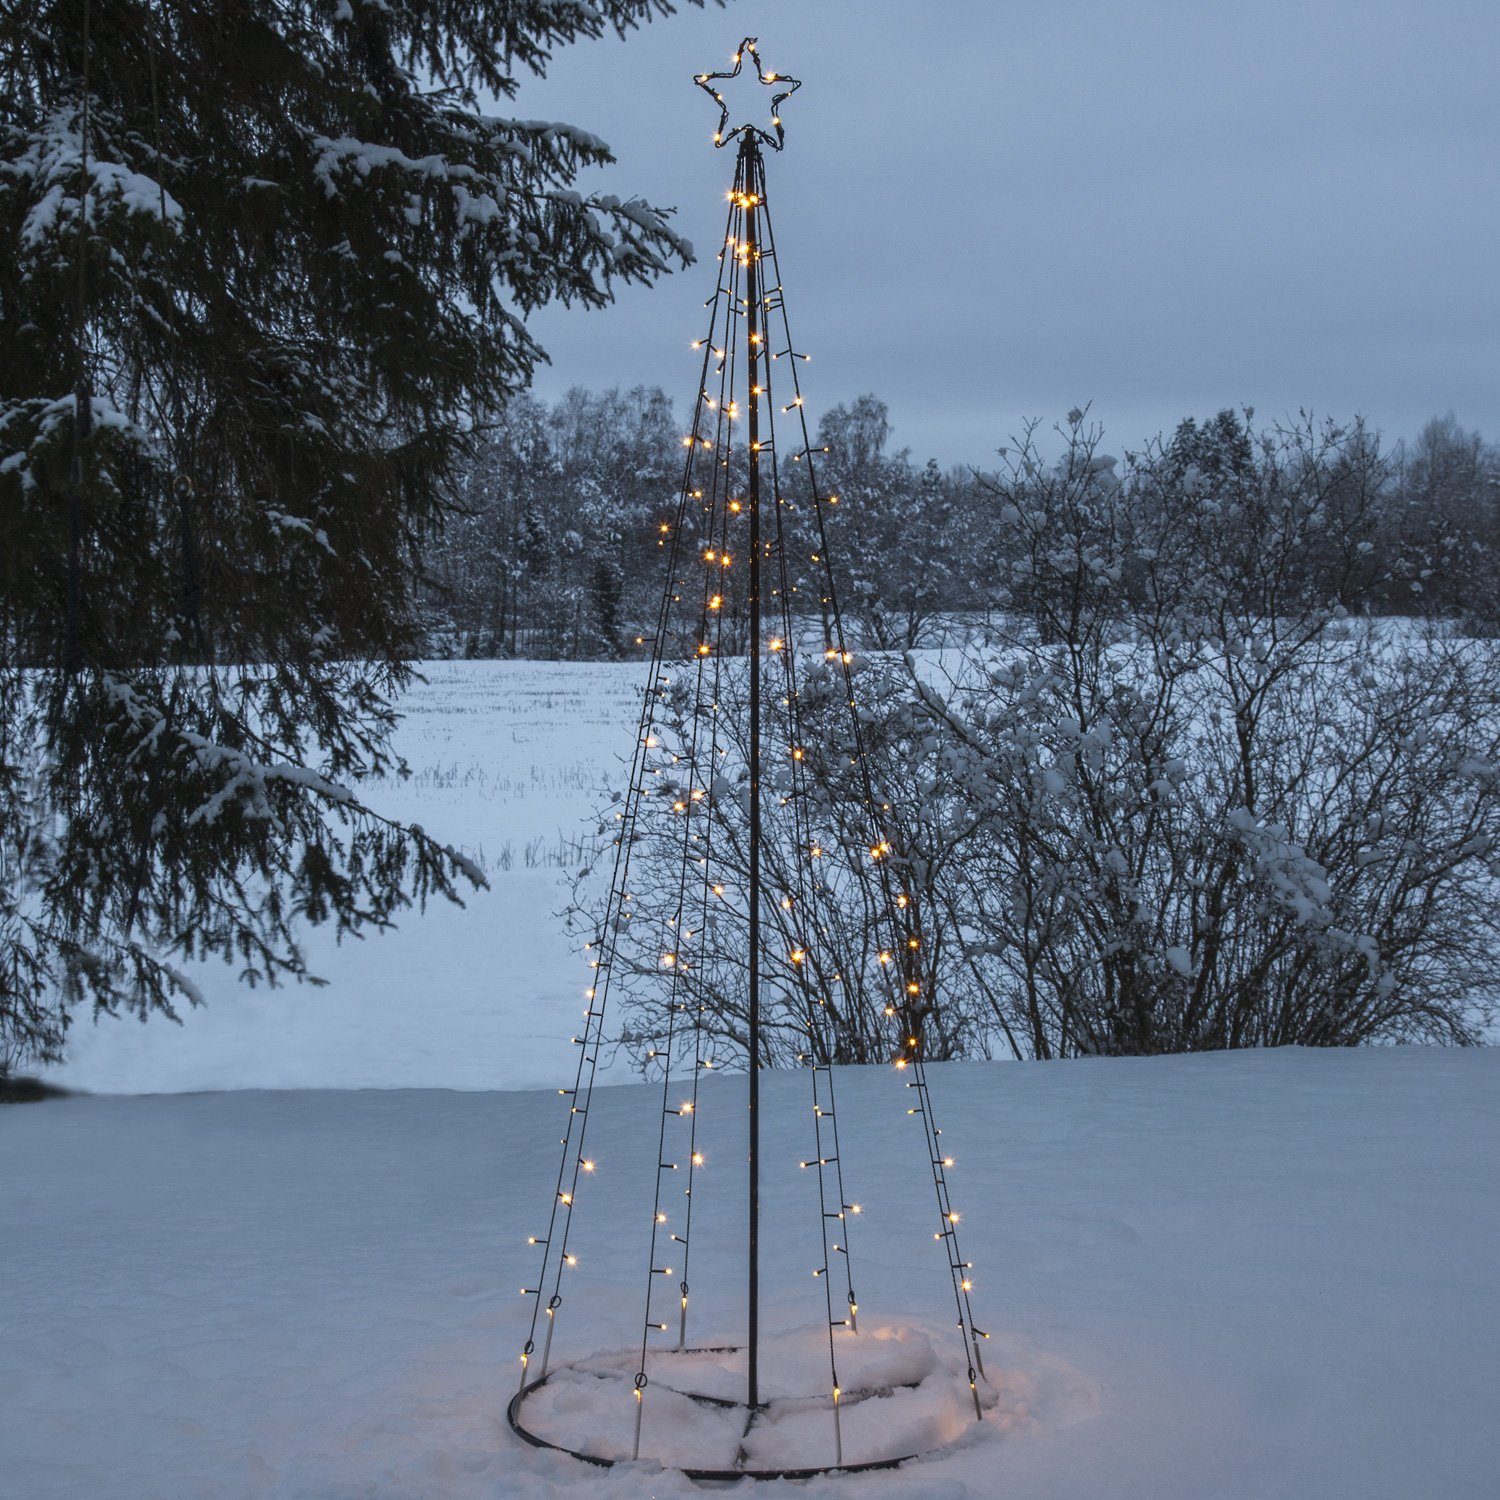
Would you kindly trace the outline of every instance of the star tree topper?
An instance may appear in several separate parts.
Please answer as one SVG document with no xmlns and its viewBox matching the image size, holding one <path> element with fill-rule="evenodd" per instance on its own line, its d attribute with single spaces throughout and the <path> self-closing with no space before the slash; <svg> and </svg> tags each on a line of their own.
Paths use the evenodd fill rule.
<svg viewBox="0 0 1500 1500">
<path fill-rule="evenodd" d="M 784 130 L 780 116 L 780 108 L 784 101 L 801 86 L 800 80 L 772 71 L 764 70 L 757 49 L 757 37 L 746 37 L 734 55 L 732 70 L 694 75 L 696 84 L 714 98 L 720 109 L 720 122 L 714 136 L 715 147 L 723 147 L 736 137 L 751 135 L 777 151 L 783 148 Z M 774 89 L 770 102 L 769 128 L 748 122 L 730 127 L 730 111 L 721 83 L 739 76 L 747 56 L 754 62 L 758 82 Z"/>
</svg>

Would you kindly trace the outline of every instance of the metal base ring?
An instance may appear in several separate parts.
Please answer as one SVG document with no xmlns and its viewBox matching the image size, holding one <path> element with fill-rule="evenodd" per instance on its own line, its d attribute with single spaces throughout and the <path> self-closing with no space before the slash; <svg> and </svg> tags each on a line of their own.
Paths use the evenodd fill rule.
<svg viewBox="0 0 1500 1500">
<path fill-rule="evenodd" d="M 674 1467 L 664 1466 L 694 1481 L 714 1481 L 806 1479 L 832 1473 L 853 1473 L 895 1468 L 922 1456 L 913 1453 L 874 1460 L 775 1469 Z M 549 1382 L 555 1374 L 573 1367 L 564 1365 L 522 1386 L 510 1400 L 506 1413 L 508 1424 L 518 1437 L 533 1447 L 562 1453 L 577 1460 L 602 1468 L 608 1468 L 631 1461 L 593 1454 L 552 1441 L 529 1430 L 522 1422 L 521 1415 L 525 1400 Z M 680 1395 L 701 1404 L 730 1409 L 741 1407 L 743 1403 L 719 1397 L 676 1391 Z M 722 1353 L 739 1352 L 734 1346 L 713 1346 L 682 1351 L 689 1353 Z M 863 1393 L 847 1391 L 842 1399 L 845 1405 L 853 1404 Z"/>
</svg>

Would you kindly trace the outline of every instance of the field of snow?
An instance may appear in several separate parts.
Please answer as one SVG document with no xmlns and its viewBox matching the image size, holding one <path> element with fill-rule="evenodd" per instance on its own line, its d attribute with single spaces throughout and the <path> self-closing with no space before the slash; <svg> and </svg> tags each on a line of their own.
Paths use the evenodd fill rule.
<svg viewBox="0 0 1500 1500">
<path fill-rule="evenodd" d="M 990 1328 L 996 1409 L 946 1456 L 887 1473 L 744 1488 L 744 1494 L 927 1500 L 1045 1497 L 1123 1500 L 1423 1500 L 1494 1497 L 1500 1468 L 1500 1186 L 1500 1054 L 1373 1049 L 1354 1053 L 1279 1052 L 1035 1065 L 947 1065 L 932 1070 L 954 1152 L 981 1316 Z M 549 1198 L 561 1102 L 553 1092 L 257 1092 L 77 1099 L 6 1109 L 0 1185 L 9 1231 L 0 1241 L 6 1336 L 0 1343 L 0 1490 L 27 1500 L 295 1500 L 476 1500 L 694 1495 L 693 1485 L 650 1464 L 603 1473 L 521 1445 L 505 1426 L 536 1253 L 524 1244 Z M 912 1323 L 951 1340 L 919 1137 L 895 1074 L 876 1068 L 840 1078 L 846 1170 L 865 1208 L 854 1240 L 864 1340 Z M 631 1085 L 596 1095 L 599 1171 L 579 1209 L 578 1257 L 556 1347 L 567 1361 L 637 1337 L 659 1092 Z M 768 1321 L 796 1327 L 818 1314 L 807 1176 L 794 1168 L 809 1133 L 805 1077 L 778 1073 L 768 1084 Z M 706 1152 L 694 1286 L 698 1337 L 733 1337 L 738 1317 L 741 1079 L 722 1077 L 702 1091 Z M 671 1439 L 647 1420 L 644 1448 Z"/>
<path fill-rule="evenodd" d="M 567 1039 L 575 1028 L 586 973 L 555 916 L 566 899 L 567 843 L 579 835 L 632 746 L 643 669 L 637 664 L 434 662 L 406 701 L 396 745 L 413 772 L 409 780 L 367 783 L 366 795 L 380 810 L 418 823 L 483 864 L 491 887 L 471 894 L 464 910 L 441 902 L 403 917 L 398 930 L 337 947 L 316 929 L 306 942 L 310 968 L 329 984 L 249 991 L 238 985 L 233 969 L 216 963 L 192 967 L 208 1005 L 185 1016 L 185 1024 L 82 1018 L 72 1030 L 69 1061 L 46 1076 L 65 1087 L 104 1092 L 157 1092 L 244 1087 L 451 1087 L 477 1089 L 546 1086 L 572 1061 Z"/>
<path fill-rule="evenodd" d="M 375 797 L 482 860 L 493 884 L 461 911 L 440 906 L 367 943 L 309 946 L 328 988 L 241 993 L 226 970 L 199 971 L 210 1003 L 183 1023 L 80 1022 L 69 1063 L 50 1076 L 91 1095 L 1 1109 L 0 1494 L 42 1500 L 502 1500 L 693 1495 L 696 1488 L 652 1462 L 604 1473 L 522 1445 L 505 1426 L 539 1253 L 524 1243 L 545 1224 L 585 973 L 558 922 L 566 848 L 630 746 L 639 666 L 436 663 L 408 705 L 399 745 L 416 774 Z M 871 1401 L 848 1410 L 847 1458 L 957 1439 L 943 1454 L 891 1472 L 741 1488 L 741 1494 L 917 1500 L 1443 1500 L 1500 1494 L 1500 1053 L 1380 1049 L 1353 1053 L 1276 1052 L 1052 1064 L 941 1065 L 932 1074 L 991 1363 L 984 1424 L 964 1421 L 965 1388 L 943 1372 L 955 1342 L 946 1273 L 933 1239 L 931 1181 L 900 1077 L 887 1069 L 842 1070 L 837 1084 L 845 1181 L 865 1211 L 849 1229 L 862 1315 L 849 1372 L 934 1373 L 920 1401 Z M 599 1166 L 581 1200 L 556 1357 L 573 1363 L 639 1339 L 660 1093 L 619 1070 L 596 1097 L 589 1138 Z M 822 1316 L 815 1193 L 807 1076 L 783 1072 L 765 1083 L 767 1386 L 805 1389 L 809 1325 Z M 695 1190 L 693 1339 L 733 1342 L 743 1319 L 743 1078 L 705 1079 L 699 1121 L 707 1163 Z M 623 1445 L 634 1403 L 583 1374 L 536 1403 L 537 1423 Z M 676 1423 L 665 1379 L 652 1389 L 642 1452 L 684 1458 L 674 1443 L 718 1440 L 695 1407 Z M 825 1414 L 790 1414 L 763 1436 L 768 1463 L 828 1444 Z"/>
</svg>

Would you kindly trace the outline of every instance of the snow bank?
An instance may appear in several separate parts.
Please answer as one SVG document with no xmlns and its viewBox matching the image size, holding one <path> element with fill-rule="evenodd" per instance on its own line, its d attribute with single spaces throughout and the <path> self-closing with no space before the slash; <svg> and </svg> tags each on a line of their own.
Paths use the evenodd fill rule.
<svg viewBox="0 0 1500 1500">
<path fill-rule="evenodd" d="M 1500 1467 L 1500 1181 L 1500 1055 L 1393 1049 L 933 1068 L 983 1324 L 992 1331 L 993 1413 L 942 1457 L 885 1473 L 743 1489 L 748 1496 L 923 1500 L 1046 1497 L 1122 1500 L 1439 1500 L 1494 1496 Z M 552 1191 L 561 1102 L 554 1093 L 370 1091 L 75 1098 L 0 1111 L 5 1337 L 0 1343 L 0 1468 L 6 1493 L 32 1500 L 260 1500 L 495 1500 L 499 1497 L 684 1497 L 703 1493 L 650 1463 L 605 1473 L 520 1444 L 504 1425 L 538 1252 L 526 1246 Z M 921 1367 L 921 1343 L 880 1347 L 881 1331 L 917 1327 L 940 1360 L 953 1330 L 921 1144 L 898 1078 L 886 1070 L 844 1070 L 838 1078 L 845 1171 L 865 1210 L 852 1233 L 864 1340 L 895 1374 Z M 631 1086 L 596 1095 L 598 1164 L 576 1218 L 579 1261 L 558 1328 L 556 1360 L 570 1363 L 638 1340 L 659 1092 Z M 765 1084 L 766 1319 L 773 1330 L 799 1329 L 819 1317 L 814 1186 L 796 1167 L 811 1128 L 807 1077 L 775 1073 Z M 733 1343 L 741 1331 L 742 1078 L 707 1079 L 699 1096 L 707 1164 L 696 1185 L 692 1339 Z M 850 1411 L 845 1451 L 899 1435 L 868 1402 Z M 765 1376 L 783 1390 L 815 1377 L 791 1341 Z M 954 1407 L 945 1401 L 910 1416 L 946 1436 Z"/>
<path fill-rule="evenodd" d="M 754 1423 L 745 1422 L 745 1355 L 738 1349 L 653 1350 L 647 1355 L 641 1455 L 657 1463 L 690 1469 L 794 1469 L 932 1455 L 969 1437 L 975 1415 L 963 1350 L 946 1328 L 890 1324 L 836 1334 L 831 1351 L 827 1330 L 820 1326 L 775 1333 L 762 1341 L 760 1403 Z M 629 1459 L 634 1447 L 633 1381 L 639 1367 L 639 1349 L 585 1357 L 556 1370 L 524 1403 L 523 1424 L 530 1433 L 561 1448 L 602 1458 Z M 1046 1365 L 1022 1352 L 997 1349 L 997 1362 L 979 1388 L 984 1417 L 1000 1434 L 1071 1423 L 1093 1414 L 1097 1401 L 1090 1381 L 1055 1360 Z M 829 1397 L 831 1352 L 840 1381 L 840 1447 Z"/>
</svg>

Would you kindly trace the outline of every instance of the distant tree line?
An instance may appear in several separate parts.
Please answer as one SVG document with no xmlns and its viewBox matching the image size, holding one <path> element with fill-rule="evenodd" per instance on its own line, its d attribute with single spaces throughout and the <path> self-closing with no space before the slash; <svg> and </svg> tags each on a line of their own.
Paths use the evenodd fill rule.
<svg viewBox="0 0 1500 1500">
<path fill-rule="evenodd" d="M 427 554 L 429 642 L 436 655 L 606 659 L 628 653 L 656 615 L 663 527 L 676 508 L 683 466 L 683 433 L 659 388 L 595 393 L 575 388 L 551 405 L 529 396 L 516 399 L 483 438 L 458 487 L 458 513 Z M 931 641 L 941 615 L 985 606 L 984 542 L 989 504 L 968 470 L 916 465 L 908 451 L 888 452 L 890 425 L 887 406 L 871 395 L 827 412 L 818 429 L 820 490 L 839 496 L 841 599 L 863 638 L 884 646 L 909 647 Z M 792 587 L 806 592 L 808 617 L 817 617 L 824 603 L 811 587 L 813 542 L 803 478 L 796 473 L 783 480 L 783 493 L 795 504 L 787 557 Z M 732 627 L 743 628 L 744 600 L 731 590 L 725 613 Z"/>
<path fill-rule="evenodd" d="M 457 510 L 427 553 L 427 647 L 440 656 L 608 659 L 629 654 L 653 618 L 660 585 L 661 528 L 675 508 L 682 469 L 682 434 L 667 396 L 657 387 L 597 393 L 575 388 L 551 405 L 527 394 L 514 399 L 481 438 L 458 483 Z M 891 448 L 889 408 L 874 395 L 828 410 L 818 426 L 819 489 L 841 501 L 829 514 L 842 607 L 862 644 L 888 650 L 938 644 L 1004 605 L 999 582 L 1015 557 L 1015 538 L 995 497 L 1008 452 L 990 469 L 949 468 Z M 1372 613 L 1440 615 L 1486 631 L 1500 622 L 1495 579 L 1500 560 L 1500 451 L 1449 417 L 1432 419 L 1413 441 L 1388 450 L 1358 422 L 1347 429 L 1348 462 L 1366 464 L 1372 491 L 1365 556 L 1375 578 L 1359 605 Z M 1152 445 L 1150 464 L 1237 502 L 1264 464 L 1264 444 L 1248 410 L 1183 421 L 1169 439 Z M 814 620 L 824 605 L 811 586 L 814 539 L 794 518 L 788 544 L 792 587 L 807 592 L 806 615 Z M 1328 581 L 1327 549 L 1309 541 L 1291 582 L 1303 599 L 1320 595 Z M 797 518 L 810 514 L 799 473 L 783 481 Z M 1100 452 L 1101 472 L 1122 482 L 1140 455 L 1115 460 Z M 733 595 L 725 602 L 731 619 L 741 620 L 744 601 Z"/>
</svg>

